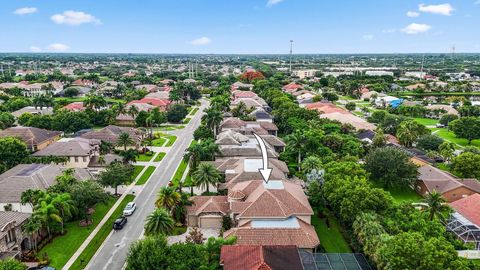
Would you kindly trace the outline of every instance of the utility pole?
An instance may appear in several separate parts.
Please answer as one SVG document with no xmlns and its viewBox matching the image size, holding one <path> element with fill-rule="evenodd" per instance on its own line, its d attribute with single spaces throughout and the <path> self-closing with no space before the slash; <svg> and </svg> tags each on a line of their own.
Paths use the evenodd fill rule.
<svg viewBox="0 0 480 270">
<path fill-rule="evenodd" d="M 455 55 L 455 51 L 456 49 L 454 44 L 451 49 L 451 58 L 453 59 Z"/>
<path fill-rule="evenodd" d="M 290 56 L 289 71 L 291 75 L 292 72 L 292 63 L 293 47 L 293 40 L 290 40 Z"/>
<path fill-rule="evenodd" d="M 421 65 L 421 72 L 420 70 L 421 79 L 424 79 L 423 70 L 424 70 L 425 58 L 425 54 L 423 54 Z"/>
</svg>

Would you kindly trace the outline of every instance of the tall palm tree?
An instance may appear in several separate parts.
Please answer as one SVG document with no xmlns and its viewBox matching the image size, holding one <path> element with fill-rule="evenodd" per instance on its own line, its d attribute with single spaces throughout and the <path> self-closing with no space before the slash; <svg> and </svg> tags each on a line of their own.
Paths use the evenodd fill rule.
<svg viewBox="0 0 480 270">
<path fill-rule="evenodd" d="M 206 122 L 207 126 L 213 131 L 215 138 L 217 134 L 217 129 L 219 124 L 220 124 L 223 119 L 222 113 L 220 111 L 213 108 L 210 108 L 205 111 L 207 113 L 202 117 Z"/>
<path fill-rule="evenodd" d="M 417 138 L 426 133 L 426 128 L 422 125 L 419 124 L 413 120 L 408 120 L 401 123 L 398 128 L 396 134 L 401 144 L 407 147 L 411 147 L 413 143 Z"/>
<path fill-rule="evenodd" d="M 168 235 L 173 231 L 174 225 L 174 221 L 166 209 L 162 208 L 156 208 L 147 218 L 145 224 L 145 235 L 149 236 L 150 235 L 156 235 L 163 234 Z"/>
<path fill-rule="evenodd" d="M 128 110 L 128 114 L 133 118 L 137 117 L 135 116 L 138 115 L 139 112 L 136 106 L 132 105 L 131 105 Z"/>
<path fill-rule="evenodd" d="M 424 201 L 428 206 L 430 214 L 429 215 L 429 219 L 431 220 L 435 219 L 433 218 L 444 210 L 449 208 L 448 207 L 445 203 L 446 202 L 442 195 L 436 191 L 432 191 L 434 192 L 429 193 L 424 200 Z"/>
<path fill-rule="evenodd" d="M 209 139 L 203 141 L 199 144 L 201 145 L 203 149 L 202 160 L 205 161 L 211 161 L 215 160 L 215 155 L 219 153 L 220 153 L 220 151 L 219 147 L 214 141 L 214 140 L 209 138 Z"/>
<path fill-rule="evenodd" d="M 162 187 L 159 191 L 157 195 L 157 199 L 155 203 L 156 207 L 160 208 L 164 208 L 171 212 L 174 207 L 181 201 L 181 197 L 180 193 L 176 191 L 173 187 Z"/>
<path fill-rule="evenodd" d="M 203 154 L 203 150 L 204 150 L 201 144 L 198 143 L 188 147 L 183 157 L 184 157 L 185 160 L 188 160 L 188 164 L 190 169 L 189 173 L 190 173 L 196 170 Z"/>
<path fill-rule="evenodd" d="M 303 132 L 299 130 L 296 130 L 295 132 L 289 135 L 285 138 L 287 145 L 293 152 L 297 152 L 297 157 L 298 169 L 300 172 L 301 168 L 302 154 L 304 150 L 304 147 L 306 140 L 305 136 Z"/>
<path fill-rule="evenodd" d="M 68 218 L 72 218 L 77 211 L 77 209 L 75 203 L 72 199 L 69 193 L 62 193 L 64 194 L 59 194 L 54 197 L 51 202 L 51 204 L 55 206 L 60 212 L 60 215 L 62 219 L 61 224 L 61 233 L 63 236 L 64 230 L 64 221 Z"/>
<path fill-rule="evenodd" d="M 206 188 L 207 194 L 209 191 L 209 186 L 218 184 L 220 181 L 220 174 L 219 172 L 213 164 L 209 163 L 201 163 L 198 167 L 196 171 L 192 174 L 192 178 L 193 178 L 195 184 L 203 188 Z"/>
<path fill-rule="evenodd" d="M 31 207 L 33 210 L 37 203 L 39 198 L 42 197 L 44 192 L 40 190 L 28 189 L 21 193 L 21 202 L 22 204 L 26 204 L 28 203 Z"/>
<path fill-rule="evenodd" d="M 131 138 L 129 134 L 125 132 L 122 132 L 119 136 L 117 143 L 118 146 L 122 146 L 124 147 L 124 151 L 126 151 L 128 145 L 132 145 L 134 142 Z"/>
<path fill-rule="evenodd" d="M 42 228 L 42 222 L 41 218 L 37 215 L 32 215 L 28 220 L 23 226 L 23 230 L 26 234 L 30 236 L 30 239 L 34 240 L 33 241 L 33 246 L 35 252 L 37 249 L 37 244 L 38 234 L 39 232 Z"/>
<path fill-rule="evenodd" d="M 309 156 L 303 160 L 302 165 L 302 170 L 304 170 L 306 172 L 310 172 L 315 169 L 316 170 L 320 170 L 322 167 L 322 162 L 320 158 L 316 156 Z"/>
</svg>

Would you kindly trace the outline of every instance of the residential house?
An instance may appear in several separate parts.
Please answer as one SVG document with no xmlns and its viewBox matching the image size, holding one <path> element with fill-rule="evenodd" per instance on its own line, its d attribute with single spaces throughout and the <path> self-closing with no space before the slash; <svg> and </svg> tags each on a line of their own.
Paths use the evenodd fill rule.
<svg viewBox="0 0 480 270">
<path fill-rule="evenodd" d="M 241 98 L 255 98 L 259 96 L 255 93 L 251 91 L 246 91 L 236 90 L 232 92 L 233 100 L 235 100 Z"/>
<path fill-rule="evenodd" d="M 128 127 L 122 127 L 111 125 L 103 128 L 99 130 L 95 130 L 84 133 L 80 135 L 80 137 L 90 139 L 95 139 L 101 141 L 107 142 L 115 146 L 119 147 L 118 142 L 119 136 L 123 133 L 127 133 L 133 141 L 133 147 L 137 148 L 141 146 L 141 143 L 144 138 L 144 132 L 134 128 Z"/>
<path fill-rule="evenodd" d="M 267 184 L 262 180 L 252 180 L 238 183 L 228 190 L 228 196 L 192 196 L 192 205 L 187 207 L 187 221 L 189 226 L 195 226 L 203 228 L 221 228 L 223 216 L 228 215 L 233 221 L 235 227 L 225 232 L 223 237 L 237 236 L 237 245 L 295 245 L 303 249 L 313 249 L 320 244 L 314 228 L 310 223 L 310 217 L 314 213 L 303 190 L 299 184 L 288 181 L 270 180 Z"/>
<path fill-rule="evenodd" d="M 167 99 L 152 98 L 148 97 L 144 97 L 143 99 L 130 101 L 127 105 L 138 104 L 138 103 L 143 104 L 148 104 L 156 107 L 159 108 L 160 111 L 167 111 L 171 103 L 171 101 Z"/>
<path fill-rule="evenodd" d="M 23 232 L 23 226 L 31 215 L 30 213 L 25 213 L 9 211 L 0 211 L 0 261 L 10 258 L 20 258 L 22 251 L 27 250 L 31 248 L 30 238 Z"/>
<path fill-rule="evenodd" d="M 85 104 L 81 101 L 77 101 L 79 102 L 73 102 L 66 105 L 62 108 L 70 111 L 77 112 L 83 111 L 87 108 L 83 105 Z"/>
<path fill-rule="evenodd" d="M 292 245 L 241 245 L 243 246 L 235 245 L 224 245 L 221 249 L 220 264 L 224 270 L 265 270 L 269 269 L 282 270 L 304 270 L 303 265 L 296 246 Z"/>
<path fill-rule="evenodd" d="M 422 197 L 434 191 L 438 191 L 447 202 L 453 202 L 477 193 L 480 193 L 480 182 L 475 179 L 459 179 L 452 175 L 417 159 L 412 159 L 416 164 L 421 166 L 418 169 L 419 174 L 417 183 L 416 190 Z"/>
<path fill-rule="evenodd" d="M 150 93 L 156 92 L 159 91 L 159 87 L 157 85 L 149 84 L 141 84 L 143 85 L 139 85 L 135 86 L 135 89 L 140 90 L 144 90 Z"/>
<path fill-rule="evenodd" d="M 228 130 L 232 130 L 240 133 L 246 135 L 251 135 L 254 133 L 258 135 L 266 135 L 268 134 L 277 136 L 278 127 L 273 123 L 265 121 L 244 121 L 238 118 L 234 117 L 228 117 L 222 121 L 222 122 L 219 126 L 220 131 Z"/>
<path fill-rule="evenodd" d="M 33 115 L 52 115 L 53 113 L 53 108 L 51 107 L 42 107 L 28 106 L 13 112 L 11 114 L 18 119 L 21 115 L 25 113 L 29 113 Z"/>
<path fill-rule="evenodd" d="M 99 84 L 95 82 L 90 80 L 84 79 L 77 79 L 70 84 L 73 86 L 77 86 L 91 88 L 96 88 L 98 85 Z"/>
<path fill-rule="evenodd" d="M 232 158 L 217 158 L 213 163 L 214 165 L 224 177 L 224 183 L 219 184 L 219 189 L 224 189 L 232 187 L 237 183 L 254 180 L 261 180 L 262 176 L 259 171 L 263 166 L 263 162 L 261 158 L 236 157 Z M 284 162 L 274 158 L 269 158 L 269 168 L 272 169 L 271 176 L 272 179 L 287 180 L 289 171 L 288 167 Z"/>
<path fill-rule="evenodd" d="M 249 116 L 254 118 L 257 122 L 266 122 L 273 123 L 273 117 L 266 111 L 262 108 L 257 108 L 249 114 Z"/>
<path fill-rule="evenodd" d="M 29 189 L 34 189 L 45 190 L 56 183 L 56 177 L 62 174 L 67 168 L 61 165 L 55 164 L 34 164 L 20 164 L 14 167 L 0 175 L 0 209 L 3 209 L 7 206 L 11 206 L 13 212 L 14 211 L 32 213 L 32 207 L 28 204 L 21 204 L 21 193 Z M 87 169 L 81 168 L 74 168 L 74 175 L 77 180 L 88 180 L 93 178 L 93 176 Z"/>
<path fill-rule="evenodd" d="M 295 92 L 299 90 L 303 89 L 303 86 L 298 84 L 294 82 L 292 82 L 282 87 L 282 89 L 284 92 L 291 93 Z"/>
<path fill-rule="evenodd" d="M 24 142 L 29 150 L 33 152 L 38 150 L 42 150 L 51 144 L 60 139 L 64 132 L 58 131 L 53 131 L 32 127 L 28 127 L 18 126 L 16 127 L 11 127 L 0 131 L 0 137 L 14 137 L 19 139 Z"/>
<path fill-rule="evenodd" d="M 233 108 L 237 106 L 241 103 L 244 103 L 247 109 L 253 109 L 251 110 L 259 109 L 263 109 L 267 111 L 271 111 L 271 109 L 267 103 L 261 98 L 257 96 L 258 97 L 246 98 L 236 98 L 235 100 L 231 102 L 231 106 L 229 107 Z"/>
<path fill-rule="evenodd" d="M 249 90 L 249 91 L 253 90 L 254 85 L 252 84 L 248 84 L 240 82 L 236 82 L 231 85 L 231 90 L 232 92 L 238 90 Z"/>
<path fill-rule="evenodd" d="M 467 244 L 469 243 L 473 244 L 475 249 L 480 250 L 480 194 L 474 194 L 469 196 L 453 202 L 449 204 L 455 212 L 451 214 L 449 219 L 447 222 L 447 230 L 453 233 L 463 242 Z"/>
<path fill-rule="evenodd" d="M 219 157 L 257 157 L 262 156 L 262 154 L 259 143 L 253 135 L 244 135 L 237 131 L 233 130 L 225 130 L 220 133 L 217 137 L 216 143 L 219 147 Z M 269 157 L 278 158 L 278 154 L 277 150 L 282 153 L 285 147 L 285 143 L 275 136 L 266 134 L 258 134 L 263 138 L 266 143 L 267 152 Z"/>
<path fill-rule="evenodd" d="M 320 102 L 312 103 L 306 105 L 305 108 L 312 110 L 316 110 L 320 112 L 320 118 L 326 118 L 332 120 L 337 121 L 343 124 L 349 124 L 358 130 L 375 130 L 376 126 L 373 124 L 368 122 L 364 119 L 357 116 L 342 108 L 338 107 L 334 104 L 329 102 L 325 102 Z"/>
<path fill-rule="evenodd" d="M 125 105 L 125 108 L 124 112 L 116 116 L 116 124 L 120 126 L 135 126 L 135 119 L 136 115 L 129 114 L 128 112 L 131 107 L 135 107 L 138 112 L 139 112 L 143 111 L 148 112 L 155 108 L 157 108 L 156 107 L 147 103 L 133 103 Z"/>
<path fill-rule="evenodd" d="M 98 86 L 97 92 L 101 95 L 106 96 L 113 96 L 115 92 L 116 92 L 118 88 L 124 86 L 125 84 L 121 82 L 111 81 L 106 81 Z"/>
<path fill-rule="evenodd" d="M 68 159 L 64 166 L 68 168 L 87 168 L 94 156 L 100 156 L 100 147 L 101 141 L 94 139 L 87 139 L 79 137 L 75 138 L 63 138 L 58 141 L 51 144 L 45 148 L 33 154 L 32 156 L 39 157 L 44 157 L 53 156 L 64 157 Z"/>
</svg>

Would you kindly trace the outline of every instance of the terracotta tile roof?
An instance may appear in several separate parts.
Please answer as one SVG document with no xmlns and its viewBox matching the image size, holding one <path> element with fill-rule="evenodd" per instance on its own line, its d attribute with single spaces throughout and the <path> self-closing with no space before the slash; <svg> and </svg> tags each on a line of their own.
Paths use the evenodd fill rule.
<svg viewBox="0 0 480 270">
<path fill-rule="evenodd" d="M 111 125 L 103 128 L 99 130 L 96 130 L 82 134 L 81 136 L 82 138 L 95 139 L 108 142 L 116 146 L 120 134 L 125 133 L 129 133 L 130 137 L 135 143 L 139 143 L 142 140 L 143 134 L 140 130 L 134 128 L 128 127 L 122 127 Z"/>
<path fill-rule="evenodd" d="M 295 83 L 296 82 L 292 82 L 282 87 L 283 90 L 289 92 L 293 92 L 297 90 L 297 89 L 301 89 L 304 87 L 300 85 Z"/>
<path fill-rule="evenodd" d="M 284 188 L 279 189 L 270 189 L 265 186 L 263 180 L 254 180 L 256 181 L 245 182 L 246 184 L 241 183 L 237 184 L 231 188 L 231 191 L 242 191 L 246 196 L 244 203 L 251 203 L 239 212 L 238 213 L 238 218 L 280 217 L 287 218 L 294 215 L 312 215 L 313 211 L 308 201 L 308 199 L 300 185 L 287 181 L 280 181 Z M 236 203 L 232 201 L 232 205 Z"/>
<path fill-rule="evenodd" d="M 257 96 L 257 94 L 251 91 L 246 91 L 237 90 L 233 91 L 234 98 L 252 98 Z"/>
<path fill-rule="evenodd" d="M 85 110 L 85 108 L 83 102 L 73 102 L 71 103 L 66 105 L 62 108 L 64 109 L 72 111 L 81 111 Z"/>
<path fill-rule="evenodd" d="M 335 104 L 328 102 L 323 102 L 319 101 L 321 102 L 317 102 L 309 104 L 306 105 L 306 108 L 312 110 L 316 110 L 324 114 L 327 114 L 337 112 L 343 114 L 350 114 L 349 112 L 341 108 L 336 106 Z"/>
<path fill-rule="evenodd" d="M 232 246 L 224 245 L 221 249 L 220 263 L 223 267 L 224 270 L 302 270 L 303 268 L 301 260 L 296 246 L 292 245 L 283 246 L 285 245 L 262 246 L 252 245 L 254 246 L 238 245 Z"/>
<path fill-rule="evenodd" d="M 37 145 L 61 135 L 64 132 L 58 131 L 53 131 L 32 127 L 25 127 L 20 126 L 16 127 L 11 127 L 0 131 L 0 137 L 13 137 L 18 138 L 27 144 L 27 146 L 33 145 Z"/>
<path fill-rule="evenodd" d="M 450 206 L 463 216 L 473 223 L 480 227 L 480 194 L 474 194 L 464 198 L 456 201 L 452 203 L 450 203 Z"/>
<path fill-rule="evenodd" d="M 194 196 L 190 198 L 192 205 L 186 207 L 188 215 L 199 215 L 202 213 L 218 213 L 225 214 L 229 213 L 229 204 L 227 200 L 227 196 Z"/>
<path fill-rule="evenodd" d="M 313 226 L 304 222 L 298 218 L 299 228 L 252 228 L 250 222 L 241 227 L 233 228 L 223 233 L 223 237 L 227 238 L 231 236 L 236 236 L 237 239 L 236 244 L 241 245 L 294 245 L 300 248 L 314 248 L 321 244 Z"/>
<path fill-rule="evenodd" d="M 158 107 L 162 107 L 167 106 L 171 103 L 170 101 L 166 99 L 152 98 L 146 98 L 148 97 L 138 100 L 134 100 L 128 103 L 127 105 L 130 105 L 136 103 L 145 103 Z"/>
</svg>

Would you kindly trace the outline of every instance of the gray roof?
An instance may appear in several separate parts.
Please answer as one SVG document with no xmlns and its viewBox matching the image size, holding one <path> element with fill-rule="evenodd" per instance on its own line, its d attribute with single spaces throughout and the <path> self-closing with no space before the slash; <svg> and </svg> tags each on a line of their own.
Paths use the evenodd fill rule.
<svg viewBox="0 0 480 270">
<path fill-rule="evenodd" d="M 128 127 L 122 127 L 111 125 L 108 126 L 101 129 L 85 133 L 81 135 L 82 138 L 95 139 L 108 142 L 113 144 L 117 144 L 118 138 L 121 133 L 129 133 L 130 137 L 135 143 L 139 143 L 141 141 L 143 134 L 140 130 L 134 128 Z"/>
<path fill-rule="evenodd" d="M 17 127 L 11 127 L 4 130 L 0 131 L 0 137 L 14 137 L 18 138 L 27 144 L 27 146 L 40 144 L 55 137 L 62 135 L 63 132 L 59 131 L 53 131 L 32 127 L 25 127 L 19 126 Z"/>
<path fill-rule="evenodd" d="M 12 115 L 18 118 L 20 116 L 24 113 L 38 114 L 45 115 L 49 115 L 53 114 L 53 108 L 51 107 L 43 107 L 41 110 L 40 107 L 35 108 L 34 106 L 28 106 L 26 107 L 25 107 L 16 111 L 12 112 Z"/>
<path fill-rule="evenodd" d="M 90 156 L 99 146 L 101 142 L 99 140 L 91 139 L 87 139 L 78 137 L 71 139 L 63 139 L 58 141 L 51 144 L 45 148 L 33 154 L 33 156 L 59 156 L 63 157 L 78 156 Z"/>
<path fill-rule="evenodd" d="M 13 222 L 15 223 L 15 227 L 19 226 L 25 222 L 31 215 L 30 213 L 25 213 L 9 211 L 0 211 L 0 239 L 1 239 L 7 234 L 7 230 L 3 230 L 6 225 L 11 223 Z"/>
<path fill-rule="evenodd" d="M 21 164 L 14 167 L 0 175 L 0 203 L 5 203 L 20 202 L 20 197 L 22 192 L 29 189 L 35 189 L 44 190 L 56 183 L 56 177 L 62 174 L 62 172 L 68 168 L 66 168 L 56 164 Z M 94 178 L 87 169 L 79 168 L 74 168 L 74 177 L 79 180 L 86 180 Z"/>
</svg>

